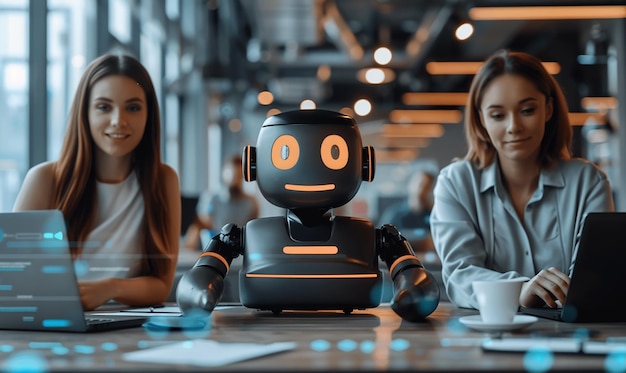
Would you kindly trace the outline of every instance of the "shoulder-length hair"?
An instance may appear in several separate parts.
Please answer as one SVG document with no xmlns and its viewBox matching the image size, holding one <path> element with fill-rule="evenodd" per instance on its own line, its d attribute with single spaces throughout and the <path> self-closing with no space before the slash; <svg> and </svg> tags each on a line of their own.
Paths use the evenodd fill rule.
<svg viewBox="0 0 626 373">
<path fill-rule="evenodd" d="M 481 120 L 480 111 L 485 89 L 495 78 L 507 74 L 520 76 L 531 82 L 546 98 L 547 103 L 552 102 L 554 112 L 546 124 L 544 136 L 542 140 L 539 155 L 539 161 L 542 166 L 547 166 L 559 159 L 569 159 L 572 155 L 571 147 L 572 137 L 572 131 L 569 120 L 567 103 L 559 85 L 553 77 L 548 73 L 539 59 L 527 53 L 502 50 L 495 53 L 487 59 L 473 79 L 470 89 L 465 114 L 465 128 L 468 150 L 465 159 L 475 163 L 482 169 L 493 162 L 496 151 Z"/>
<path fill-rule="evenodd" d="M 68 226 L 68 237 L 72 243 L 72 253 L 76 256 L 81 252 L 83 243 L 92 229 L 97 215 L 95 160 L 95 145 L 90 131 L 88 118 L 89 98 L 94 84 L 104 77 L 115 75 L 126 76 L 136 81 L 143 89 L 146 95 L 147 121 L 143 137 L 133 152 L 133 165 L 143 197 L 145 206 L 143 227 L 144 239 L 144 255 L 142 261 L 142 275 L 159 275 L 165 270 L 167 255 L 167 244 L 166 233 L 168 229 L 166 194 L 163 186 L 161 174 L 160 113 L 155 90 L 148 72 L 138 60 L 130 56 L 108 54 L 99 57 L 89 64 L 79 82 L 70 111 L 62 151 L 55 170 L 55 188 L 54 206 L 62 211 Z"/>
</svg>

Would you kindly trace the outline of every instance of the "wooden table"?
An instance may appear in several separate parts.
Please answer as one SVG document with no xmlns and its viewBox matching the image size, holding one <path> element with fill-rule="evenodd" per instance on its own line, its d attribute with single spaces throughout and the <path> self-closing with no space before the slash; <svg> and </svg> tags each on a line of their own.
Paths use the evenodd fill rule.
<svg viewBox="0 0 626 373">
<path fill-rule="evenodd" d="M 45 368 L 33 371 L 139 371 L 143 372 L 164 371 L 237 371 L 290 372 L 297 371 L 318 372 L 341 371 L 476 371 L 526 371 L 527 356 L 523 353 L 485 352 L 478 345 L 483 338 L 499 336 L 467 329 L 458 320 L 461 315 L 477 314 L 474 310 L 458 309 L 447 303 L 442 303 L 426 322 L 414 323 L 403 321 L 386 305 L 345 315 L 340 312 L 284 312 L 280 315 L 238 307 L 227 308 L 213 312 L 211 329 L 200 334 L 178 331 L 156 336 L 142 328 L 87 334 L 17 331 L 0 331 L 0 361 L 5 370 L 21 358 L 38 362 Z M 122 353 L 196 338 L 204 338 L 222 342 L 252 342 L 256 343 L 297 342 L 295 350 L 214 368 L 148 363 L 136 363 L 123 360 Z M 582 328 L 588 328 L 595 333 L 594 338 L 602 340 L 609 336 L 626 336 L 626 324 L 570 324 L 541 320 L 524 330 L 512 333 L 504 333 L 502 337 L 573 331 Z M 605 371 L 606 356 L 596 355 L 556 354 L 550 357 L 549 371 Z M 327 350 L 318 351 L 315 346 L 326 344 Z"/>
</svg>

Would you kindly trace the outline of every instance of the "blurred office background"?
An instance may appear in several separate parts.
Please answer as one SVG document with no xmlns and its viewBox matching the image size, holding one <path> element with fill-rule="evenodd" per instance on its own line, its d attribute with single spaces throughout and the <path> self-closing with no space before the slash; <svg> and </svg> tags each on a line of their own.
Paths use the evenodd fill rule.
<svg viewBox="0 0 626 373">
<path fill-rule="evenodd" d="M 607 170 L 615 190 L 618 210 L 626 210 L 626 162 L 621 162 L 626 144 L 626 131 L 619 129 L 626 119 L 626 1 L 433 0 L 0 0 L 0 211 L 10 211 L 27 169 L 35 164 L 58 157 L 64 133 L 66 118 L 78 79 L 86 65 L 99 54 L 122 51 L 137 56 L 148 67 L 157 88 L 162 112 L 163 159 L 178 171 L 183 196 L 195 197 L 204 189 L 219 189 L 222 160 L 255 142 L 259 128 L 267 115 L 300 107 L 314 107 L 345 112 L 357 119 L 365 145 L 374 145 L 377 156 L 377 174 L 373 183 L 364 183 L 355 199 L 345 207 L 345 213 L 376 219 L 384 205 L 404 197 L 406 177 L 417 167 L 436 171 L 466 151 L 463 129 L 463 107 L 471 78 L 482 60 L 500 47 L 529 52 L 542 59 L 565 90 L 574 127 L 576 155 L 588 158 Z M 272 205 L 262 204 L 261 215 L 273 214 Z M 257 193 L 255 182 L 245 185 L 251 193 Z"/>
</svg>

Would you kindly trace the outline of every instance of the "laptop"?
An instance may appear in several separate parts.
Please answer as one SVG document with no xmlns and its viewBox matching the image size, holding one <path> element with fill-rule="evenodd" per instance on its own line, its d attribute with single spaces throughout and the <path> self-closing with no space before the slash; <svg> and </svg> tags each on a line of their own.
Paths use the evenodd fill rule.
<svg viewBox="0 0 626 373">
<path fill-rule="evenodd" d="M 626 293 L 622 288 L 626 282 L 626 271 L 623 266 L 626 261 L 626 213 L 618 212 L 606 212 L 602 213 L 589 213 L 584 220 L 577 256 L 570 282 L 568 293 L 565 301 L 562 306 L 557 308 L 539 307 L 521 307 L 519 312 L 527 314 L 566 322 L 579 323 L 612 322 L 626 322 L 626 314 L 623 304 L 623 300 Z"/>
<path fill-rule="evenodd" d="M 0 213 L 0 329 L 48 331 L 81 332 L 101 331 L 140 326 L 146 321 L 146 317 L 89 317 L 82 308 L 75 271 L 70 252 L 63 215 L 58 209 L 20 212 Z"/>
</svg>

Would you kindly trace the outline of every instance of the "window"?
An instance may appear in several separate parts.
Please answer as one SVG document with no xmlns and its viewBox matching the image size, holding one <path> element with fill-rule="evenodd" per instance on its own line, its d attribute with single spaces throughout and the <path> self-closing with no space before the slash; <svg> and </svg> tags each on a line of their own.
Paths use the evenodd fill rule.
<svg viewBox="0 0 626 373">
<path fill-rule="evenodd" d="M 20 186 L 23 175 L 27 168 L 28 134 L 28 39 L 28 4 L 27 0 L 18 1 L 14 0 L 0 0 L 0 111 L 2 118 L 0 125 L 0 211 L 10 211 Z"/>
<path fill-rule="evenodd" d="M 88 13 L 92 11 L 94 5 L 92 1 L 57 0 L 48 0 L 48 35 L 47 39 L 48 57 L 47 80 L 48 97 L 47 158 L 53 160 L 59 157 L 65 132 L 67 118 L 78 82 L 88 62 L 86 45 L 93 42 L 89 37 L 91 33 L 87 32 Z"/>
</svg>

